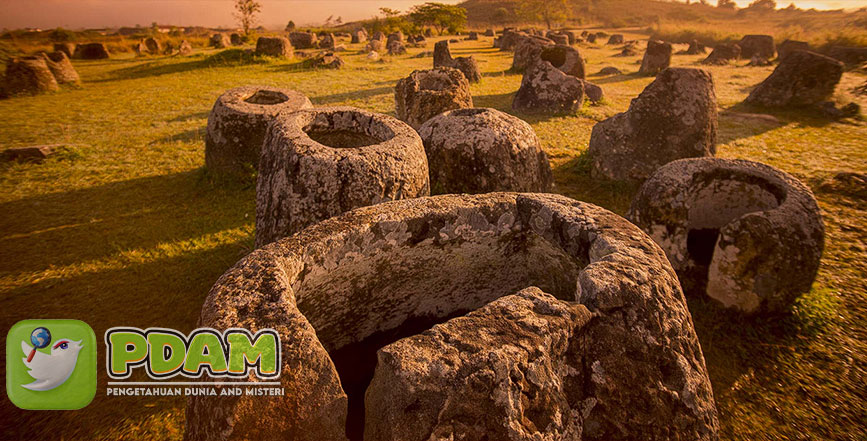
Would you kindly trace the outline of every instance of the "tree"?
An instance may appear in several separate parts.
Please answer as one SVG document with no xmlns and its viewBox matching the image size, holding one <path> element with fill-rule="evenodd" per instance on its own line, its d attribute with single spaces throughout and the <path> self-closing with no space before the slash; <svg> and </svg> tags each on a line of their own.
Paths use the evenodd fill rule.
<svg viewBox="0 0 867 441">
<path fill-rule="evenodd" d="M 571 7 L 568 0 L 527 0 L 520 2 L 518 8 L 518 14 L 528 21 L 538 22 L 541 21 L 545 23 L 548 29 L 551 29 L 554 23 L 564 21 L 571 17 Z"/>
<path fill-rule="evenodd" d="M 723 9 L 736 9 L 737 7 L 733 0 L 718 0 L 717 7 Z"/>
<path fill-rule="evenodd" d="M 373 32 L 380 31 L 387 33 L 393 32 L 398 30 L 405 31 L 409 28 L 408 24 L 405 19 L 398 10 L 385 7 L 381 7 L 379 10 L 386 18 L 382 21 L 377 17 L 373 25 Z"/>
<path fill-rule="evenodd" d="M 746 9 L 764 11 L 772 11 L 776 9 L 776 4 L 775 0 L 756 0 L 750 3 Z"/>
<path fill-rule="evenodd" d="M 415 24 L 420 27 L 429 26 L 435 27 L 440 35 L 446 30 L 454 33 L 462 29 L 465 25 L 467 20 L 466 13 L 466 9 L 456 5 L 450 5 L 433 2 L 429 2 L 424 4 L 413 6 L 409 15 L 409 19 Z"/>
<path fill-rule="evenodd" d="M 235 0 L 235 7 L 236 11 L 235 16 L 242 28 L 245 36 L 249 35 L 249 31 L 256 23 L 256 14 L 261 11 L 261 4 L 256 0 Z"/>
<path fill-rule="evenodd" d="M 295 30 L 296 28 L 294 21 L 290 20 L 287 25 L 285 29 L 285 31 L 286 31 L 290 32 Z"/>
</svg>

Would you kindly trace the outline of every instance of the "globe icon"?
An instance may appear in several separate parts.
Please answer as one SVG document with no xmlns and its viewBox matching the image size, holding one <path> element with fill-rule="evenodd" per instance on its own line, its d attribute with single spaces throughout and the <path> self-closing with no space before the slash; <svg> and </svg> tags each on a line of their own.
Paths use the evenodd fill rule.
<svg viewBox="0 0 867 441">
<path fill-rule="evenodd" d="M 32 331 L 30 338 L 31 342 L 35 348 L 43 348 L 47 347 L 50 343 L 51 339 L 51 335 L 48 329 L 44 327 L 38 327 Z"/>
</svg>

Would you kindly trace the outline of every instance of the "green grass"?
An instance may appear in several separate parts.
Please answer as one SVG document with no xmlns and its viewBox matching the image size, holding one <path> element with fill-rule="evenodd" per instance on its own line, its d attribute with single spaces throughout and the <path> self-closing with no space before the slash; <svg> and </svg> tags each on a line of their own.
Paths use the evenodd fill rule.
<svg viewBox="0 0 867 441">
<path fill-rule="evenodd" d="M 0 164 L 0 323 L 5 330 L 21 318 L 79 318 L 91 324 L 99 336 L 111 325 L 171 327 L 187 332 L 195 327 L 203 299 L 215 279 L 252 248 L 255 210 L 253 182 L 216 180 L 202 169 L 204 158 L 203 136 L 207 115 L 215 99 L 226 89 L 244 84 L 263 84 L 298 89 L 318 105 L 348 105 L 393 114 L 393 85 L 415 69 L 430 68 L 431 58 L 411 58 L 424 49 L 411 49 L 408 55 L 371 63 L 355 51 L 344 55 L 348 65 L 341 71 L 301 69 L 300 60 L 285 61 L 252 59 L 235 52 L 205 52 L 186 58 L 117 59 L 75 63 L 85 83 L 82 89 L 66 89 L 54 94 L 0 101 L 0 146 L 9 147 L 51 143 L 71 145 L 64 154 L 40 164 Z M 863 121 L 828 122 L 807 111 L 777 113 L 781 125 L 738 120 L 723 112 L 720 117 L 719 156 L 762 161 L 796 175 L 815 190 L 826 224 L 826 247 L 816 284 L 787 315 L 761 319 L 744 319 L 697 298 L 689 301 L 713 383 L 724 439 L 866 439 L 867 294 L 866 200 L 821 184 L 839 171 L 867 172 L 867 127 Z M 552 161 L 557 192 L 624 213 L 636 189 L 590 178 L 585 152 L 593 124 L 622 110 L 653 79 L 636 75 L 639 57 L 614 58 L 616 47 L 582 46 L 591 80 L 603 86 L 607 100 L 600 106 L 587 105 L 576 115 L 542 117 L 517 114 L 533 125 Z M 183 398 L 138 399 L 98 397 L 88 408 L 75 412 L 21 412 L 3 399 L 2 438 L 134 439 L 180 439 L 183 432 Z M 507 72 L 512 56 L 490 48 L 491 39 L 453 44 L 455 55 L 475 54 L 485 77 L 472 88 L 475 104 L 507 111 L 522 77 Z M 712 66 L 720 108 L 757 112 L 739 105 L 751 87 L 769 74 L 772 68 Z M 848 91 L 865 81 L 863 73 L 845 73 L 838 99 L 853 100 Z M 610 64 L 625 72 L 609 78 L 591 75 Z M 694 66 L 701 56 L 675 56 L 674 65 Z M 108 379 L 100 372 L 100 392 Z"/>
</svg>

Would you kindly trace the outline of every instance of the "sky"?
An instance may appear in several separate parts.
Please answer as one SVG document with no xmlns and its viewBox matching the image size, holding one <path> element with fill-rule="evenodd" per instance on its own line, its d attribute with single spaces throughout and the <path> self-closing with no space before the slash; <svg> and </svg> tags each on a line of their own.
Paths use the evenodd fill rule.
<svg viewBox="0 0 867 441">
<path fill-rule="evenodd" d="M 233 0 L 0 0 L 0 28 L 17 28 L 30 27 L 47 28 L 62 27 L 71 29 L 143 25 L 148 26 L 153 22 L 169 25 L 186 26 L 197 25 L 213 27 L 234 27 Z M 422 3 L 426 0 L 318 0 L 310 1 L 288 0 L 260 0 L 263 6 L 259 23 L 269 28 L 282 28 L 290 19 L 300 26 L 320 24 L 329 16 L 342 17 L 343 22 L 369 18 L 377 14 L 379 8 L 383 6 L 405 11 L 414 4 Z M 776 0 L 780 8 L 792 2 L 803 8 L 832 9 L 867 7 L 867 0 Z M 741 7 L 748 4 L 753 0 L 735 0 Z M 459 3 L 459 0 L 435 0 L 446 3 Z"/>
</svg>

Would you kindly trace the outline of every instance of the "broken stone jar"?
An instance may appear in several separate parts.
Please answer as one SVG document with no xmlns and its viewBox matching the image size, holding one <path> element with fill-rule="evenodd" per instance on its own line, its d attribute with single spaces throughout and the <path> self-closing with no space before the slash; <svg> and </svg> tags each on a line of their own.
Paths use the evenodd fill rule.
<svg viewBox="0 0 867 441">
<path fill-rule="evenodd" d="M 185 439 L 440 439 L 717 439 L 718 425 L 713 395 L 701 351 L 679 284 L 662 250 L 634 225 L 604 209 L 556 195 L 505 193 L 450 195 L 402 200 L 360 208 L 312 225 L 299 233 L 255 250 L 223 275 L 212 288 L 202 308 L 199 325 L 216 328 L 276 329 L 281 338 L 281 396 L 191 397 L 187 403 Z M 316 112 L 299 112 L 307 115 L 299 127 L 309 127 Z"/>
<path fill-rule="evenodd" d="M 627 217 L 651 236 L 664 250 L 677 273 L 685 293 L 708 296 L 725 306 L 748 313 L 785 311 L 799 295 L 809 290 L 817 273 L 824 242 L 824 225 L 815 199 L 809 188 L 790 175 L 767 165 L 750 161 L 713 158 L 697 158 L 674 161 L 660 168 L 641 188 L 632 203 Z"/>
</svg>

